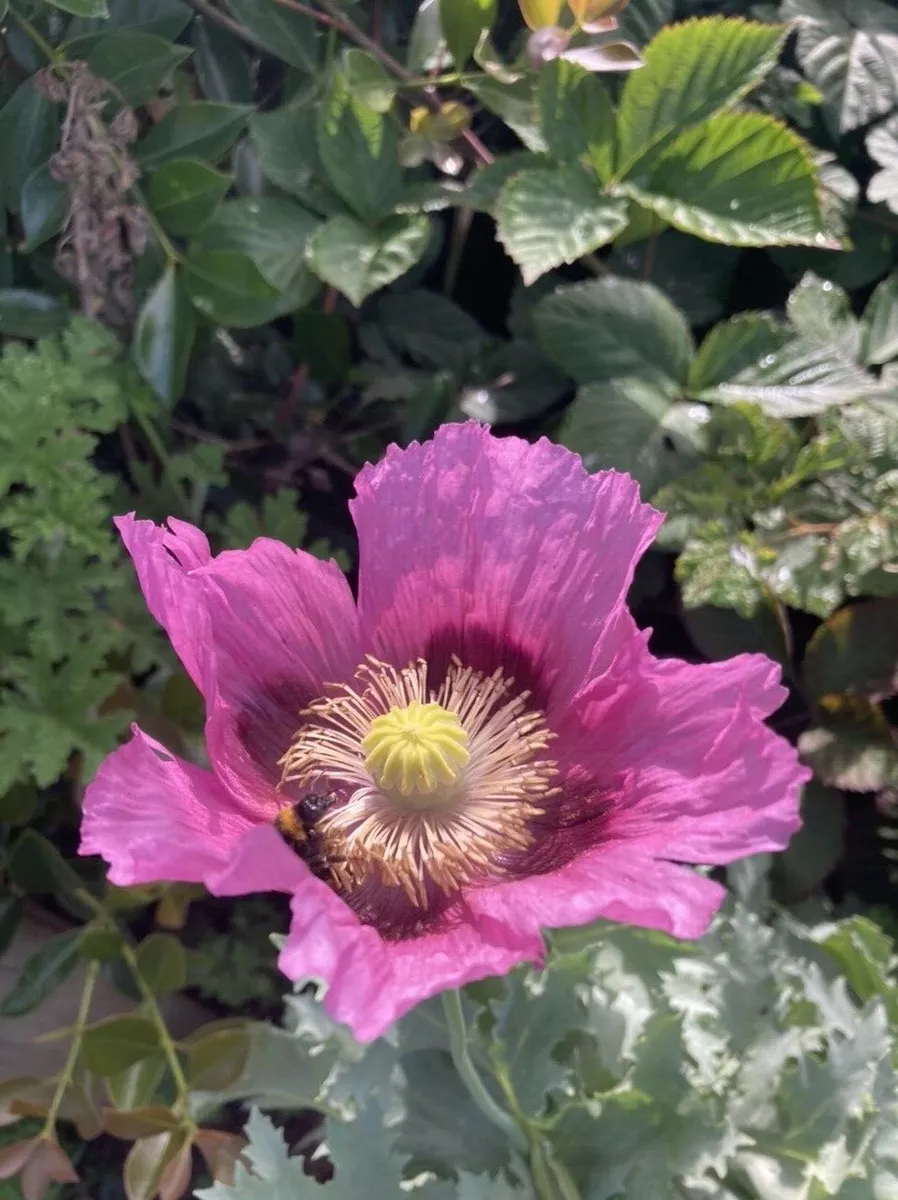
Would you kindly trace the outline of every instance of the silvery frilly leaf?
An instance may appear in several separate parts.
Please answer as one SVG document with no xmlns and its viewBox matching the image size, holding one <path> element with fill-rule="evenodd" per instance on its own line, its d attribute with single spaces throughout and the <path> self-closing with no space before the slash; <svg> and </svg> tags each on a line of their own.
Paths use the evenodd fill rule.
<svg viewBox="0 0 898 1200">
<path fill-rule="evenodd" d="M 503 999 L 491 1003 L 497 1021 L 493 1033 L 494 1049 L 506 1072 L 522 1111 L 537 1115 L 545 1109 L 549 1092 L 565 1090 L 572 1068 L 555 1056 L 556 1047 L 574 1031 L 584 1028 L 586 1011 L 580 988 L 585 981 L 584 965 L 575 961 L 560 961 L 552 964 L 544 971 L 517 971 L 506 978 L 506 994 Z"/>
<path fill-rule="evenodd" d="M 398 1119 L 404 1111 L 404 1079 L 398 1063 L 394 1031 L 367 1046 L 357 1043 L 349 1030 L 331 1019 L 324 1010 L 319 998 L 306 992 L 301 992 L 287 999 L 285 1023 L 289 1031 L 305 1048 L 312 1062 L 323 1061 L 330 1065 L 322 1080 L 317 1099 L 327 1110 L 349 1120 L 375 1099 L 389 1122 Z"/>
<path fill-rule="evenodd" d="M 283 1136 L 266 1117 L 254 1109 L 245 1131 L 250 1143 L 244 1153 L 250 1168 L 238 1165 L 233 1186 L 218 1184 L 195 1193 L 199 1200 L 320 1200 L 324 1193 L 329 1200 L 357 1200 L 362 1196 L 376 1196 L 378 1200 L 402 1200 L 409 1195 L 425 1200 L 446 1200 L 445 1187 L 422 1180 L 417 1188 L 403 1189 L 402 1161 L 392 1153 L 391 1138 L 378 1108 L 371 1104 L 353 1122 L 341 1123 L 328 1120 L 325 1127 L 325 1149 L 334 1166 L 334 1177 L 323 1194 L 319 1182 L 305 1174 L 301 1157 L 290 1157 Z"/>
<path fill-rule="evenodd" d="M 245 1129 L 248 1145 L 243 1153 L 251 1169 L 238 1162 L 232 1187 L 218 1182 L 210 1188 L 195 1191 L 196 1200 L 310 1200 L 320 1194 L 320 1187 L 315 1180 L 305 1174 L 301 1157 L 291 1158 L 282 1134 L 269 1119 L 254 1108 Z"/>
</svg>

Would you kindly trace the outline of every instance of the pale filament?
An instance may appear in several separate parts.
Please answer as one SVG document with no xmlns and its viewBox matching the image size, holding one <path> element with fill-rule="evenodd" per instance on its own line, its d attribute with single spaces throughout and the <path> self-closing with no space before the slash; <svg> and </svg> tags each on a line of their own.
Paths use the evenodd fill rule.
<svg viewBox="0 0 898 1200">
<path fill-rule="evenodd" d="M 373 878 L 388 886 L 400 886 L 414 906 L 426 907 L 428 881 L 450 895 L 476 877 L 500 876 L 502 855 L 526 849 L 533 842 L 531 823 L 558 789 L 552 786 L 558 764 L 543 756 L 552 738 L 542 713 L 528 709 L 529 692 L 513 693 L 513 682 L 498 670 L 488 677 L 454 659 L 440 688 L 432 694 L 427 687 L 427 663 L 421 660 L 401 670 L 369 658 L 357 671 L 361 689 L 342 684 L 332 696 L 316 701 L 302 713 L 311 723 L 300 729 L 282 762 L 283 780 L 316 790 L 323 784 L 347 799 L 322 819 L 319 830 L 326 843 L 333 877 L 338 886 L 349 890 Z M 457 716 L 467 735 L 470 760 L 455 783 L 447 786 L 438 806 L 413 812 L 397 796 L 379 787 L 367 770 L 361 744 L 376 717 L 413 702 L 438 704 Z"/>
</svg>

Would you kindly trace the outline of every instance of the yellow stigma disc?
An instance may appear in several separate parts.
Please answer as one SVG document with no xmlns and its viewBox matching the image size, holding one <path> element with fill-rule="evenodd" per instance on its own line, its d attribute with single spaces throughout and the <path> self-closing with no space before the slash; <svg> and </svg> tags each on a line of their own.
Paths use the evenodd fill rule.
<svg viewBox="0 0 898 1200">
<path fill-rule="evenodd" d="M 379 787 L 389 792 L 397 793 L 415 806 L 415 799 L 422 798 L 421 807 L 429 807 L 426 796 L 440 803 L 447 786 L 456 782 L 469 761 L 468 736 L 457 715 L 438 704 L 413 701 L 403 708 L 395 707 L 372 721 L 369 731 L 361 742 L 366 767 Z"/>
</svg>

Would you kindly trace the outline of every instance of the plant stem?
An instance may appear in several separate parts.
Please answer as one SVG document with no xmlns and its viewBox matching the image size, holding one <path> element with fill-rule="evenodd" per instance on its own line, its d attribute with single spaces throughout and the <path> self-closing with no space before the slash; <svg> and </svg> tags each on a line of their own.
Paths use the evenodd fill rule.
<svg viewBox="0 0 898 1200">
<path fill-rule="evenodd" d="M 180 1062 L 175 1044 L 170 1034 L 155 997 L 143 978 L 134 950 L 127 942 L 123 942 L 121 954 L 133 977 L 147 1010 L 148 1017 L 156 1028 L 161 1048 L 177 1091 L 182 1111 L 181 1115 L 186 1125 L 193 1129 L 193 1123 L 189 1116 L 189 1096 L 190 1090 Z"/>
<path fill-rule="evenodd" d="M 64 53 L 54 48 L 31 22 L 10 5 L 8 11 L 22 29 L 37 46 L 52 65 L 64 61 Z"/>
<path fill-rule="evenodd" d="M 149 417 L 136 405 L 131 411 L 143 434 L 160 463 L 174 494 L 183 507 L 185 519 L 189 517 L 191 508 L 190 499 L 175 477 L 172 467 L 171 458 L 166 449 L 158 432 Z"/>
<path fill-rule="evenodd" d="M 86 1025 L 94 989 L 100 970 L 100 963 L 92 961 L 88 965 L 68 1054 L 62 1070 L 58 1078 L 56 1088 L 40 1136 L 45 1139 L 53 1136 L 58 1113 L 66 1090 L 71 1082 L 81 1045 L 81 1041 Z"/>
<path fill-rule="evenodd" d="M 256 50 L 262 52 L 268 52 L 268 48 L 249 30 L 238 21 L 217 7 L 208 0 L 186 0 L 187 4 L 199 15 L 213 22 L 234 35 Z"/>
<path fill-rule="evenodd" d="M 460 991 L 453 989 L 443 993 L 443 1003 L 450 1035 L 450 1050 L 454 1066 L 480 1111 L 495 1125 L 504 1132 L 509 1139 L 518 1149 L 526 1150 L 527 1143 L 523 1133 L 510 1114 L 499 1105 L 488 1092 L 471 1058 L 468 1046 L 468 1033 L 464 1018 Z"/>
</svg>

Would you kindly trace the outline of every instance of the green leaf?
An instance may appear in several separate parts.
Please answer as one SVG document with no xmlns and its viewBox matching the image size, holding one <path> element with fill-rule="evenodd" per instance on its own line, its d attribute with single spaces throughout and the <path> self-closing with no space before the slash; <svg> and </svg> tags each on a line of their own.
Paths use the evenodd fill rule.
<svg viewBox="0 0 898 1200">
<path fill-rule="evenodd" d="M 469 60 L 483 33 L 490 30 L 496 18 L 497 0 L 439 0 L 439 17 L 443 34 L 457 69 L 462 70 Z"/>
<path fill-rule="evenodd" d="M 867 917 L 856 915 L 838 923 L 821 944 L 839 965 L 862 1004 L 879 996 L 885 1000 L 893 1024 L 898 1018 L 898 996 L 893 974 L 895 959 L 893 943 L 880 927 Z"/>
<path fill-rule="evenodd" d="M 136 949 L 138 968 L 145 983 L 154 994 L 177 991 L 181 990 L 187 983 L 187 955 L 180 941 L 173 934 L 153 933 L 143 940 Z"/>
<path fill-rule="evenodd" d="M 68 189 L 65 184 L 52 178 L 48 162 L 35 168 L 23 183 L 20 198 L 20 213 L 25 239 L 21 247 L 22 253 L 30 253 L 59 232 L 63 226 L 68 208 Z"/>
<path fill-rule="evenodd" d="M 745 619 L 752 619 L 764 600 L 764 592 L 754 553 L 754 545 L 749 537 L 735 537 L 720 523 L 709 522 L 688 540 L 676 563 L 676 577 L 681 586 L 683 603 L 688 609 L 708 606 L 733 609 Z"/>
<path fill-rule="evenodd" d="M 315 23 L 309 15 L 291 9 L 279 4 L 274 0 L 227 0 L 227 5 L 243 27 L 249 30 L 274 56 L 310 75 L 318 71 L 318 43 Z"/>
<path fill-rule="evenodd" d="M 598 77 L 579 66 L 559 58 L 544 65 L 539 72 L 537 96 L 542 132 L 552 157 L 560 161 L 579 159 L 586 153 L 591 165 L 601 180 L 607 181 L 613 168 L 615 129 L 614 113 L 606 88 Z"/>
<path fill-rule="evenodd" d="M 324 172 L 319 158 L 316 139 L 316 118 L 313 110 L 282 108 L 269 113 L 255 113 L 250 121 L 250 140 L 259 162 L 260 169 L 266 178 L 284 191 L 302 201 L 307 208 L 326 216 L 344 214 L 347 207 L 322 178 Z"/>
<path fill-rule="evenodd" d="M 106 0 L 48 0 L 54 7 L 78 17 L 89 18 L 106 18 L 110 15 Z"/>
<path fill-rule="evenodd" d="M 879 284 L 868 303 L 863 316 L 864 338 L 863 358 L 865 363 L 875 365 L 883 365 L 898 357 L 898 272 L 891 275 Z"/>
<path fill-rule="evenodd" d="M 185 288 L 181 272 L 174 264 L 169 263 L 162 276 L 141 307 L 136 324 L 132 350 L 138 370 L 158 398 L 172 408 L 183 395 L 197 326 L 196 317 Z"/>
<path fill-rule="evenodd" d="M 787 245 L 815 245 L 837 250 L 841 245 L 826 232 L 821 210 L 816 169 L 806 145 L 796 134 L 772 118 L 760 113 L 722 113 L 680 135 L 668 145 L 649 175 L 620 185 L 618 189 L 680 230 L 706 240 L 744 246 Z"/>
<path fill-rule="evenodd" d="M 787 315 L 799 334 L 811 341 L 829 344 L 851 361 L 856 361 L 860 355 L 861 327 L 852 310 L 851 301 L 846 291 L 831 281 L 822 279 L 809 270 L 790 294 L 787 304 Z"/>
<path fill-rule="evenodd" d="M 485 76 L 468 85 L 470 90 L 487 110 L 499 117 L 516 134 L 527 149 L 536 153 L 546 153 L 548 148 L 542 129 L 539 111 L 536 101 L 536 80 L 529 74 L 513 83 L 504 83 L 496 79 Z"/>
<path fill-rule="evenodd" d="M 550 358 L 580 383 L 600 382 L 620 378 L 666 379 L 681 386 L 685 381 L 692 353 L 692 342 L 689 329 L 681 314 L 658 289 L 649 284 L 614 278 L 607 278 L 564 287 L 539 302 L 532 312 L 539 341 Z"/>
<path fill-rule="evenodd" d="M 92 49 L 87 59 L 88 66 L 94 74 L 112 84 L 128 105 L 138 106 L 155 96 L 174 70 L 192 54 L 191 48 L 175 45 L 164 39 L 145 32 L 126 31 L 110 33 L 100 39 Z"/>
<path fill-rule="evenodd" d="M 253 60 L 247 45 L 233 33 L 212 22 L 197 21 L 191 32 L 195 52 L 194 67 L 204 98 L 218 102 L 251 103 L 253 98 Z"/>
<path fill-rule="evenodd" d="M 872 203 L 884 203 L 893 212 L 898 212 L 898 122 L 894 117 L 873 129 L 867 136 L 866 142 L 868 153 L 882 169 L 871 178 L 867 190 L 867 198 Z"/>
<path fill-rule="evenodd" d="M 402 172 L 398 156 L 398 134 L 396 124 L 353 97 L 346 74 L 335 72 L 331 77 L 327 90 L 318 108 L 317 142 L 318 154 L 328 182 L 349 208 L 364 221 L 377 221 L 392 211 L 402 192 Z"/>
<path fill-rule="evenodd" d="M 673 25 L 661 31 L 645 50 L 645 66 L 627 76 L 618 113 L 616 177 L 643 176 L 648 167 L 686 127 L 701 122 L 736 101 L 758 84 L 777 61 L 786 33 L 781 27 L 713 17 Z"/>
<path fill-rule="evenodd" d="M 0 1016 L 7 1018 L 25 1015 L 42 1003 L 71 973 L 79 961 L 78 944 L 81 930 L 76 929 L 61 933 L 49 939 L 27 958 L 15 983 L 0 1002 Z"/>
<path fill-rule="evenodd" d="M 721 403 L 752 402 L 774 417 L 795 417 L 822 412 L 828 407 L 875 396 L 880 389 L 876 381 L 854 363 L 829 340 L 817 342 L 795 335 L 787 326 L 761 314 L 746 313 L 715 327 L 702 344 L 689 372 L 689 393 L 700 399 Z"/>
<path fill-rule="evenodd" d="M 102 1077 L 112 1076 L 124 1071 L 157 1051 L 159 1047 L 158 1032 L 155 1025 L 147 1018 L 135 1015 L 109 1018 L 92 1025 L 85 1031 L 82 1042 L 82 1053 L 85 1065 L 91 1072 Z"/>
<path fill-rule="evenodd" d="M 571 263 L 611 241 L 627 224 L 627 206 L 625 201 L 602 196 L 593 177 L 577 164 L 526 171 L 512 177 L 501 190 L 495 209 L 498 237 L 511 257 L 521 270 L 524 282 L 527 286 L 547 272 L 565 263 Z"/>
<path fill-rule="evenodd" d="M 385 114 L 390 110 L 396 95 L 397 85 L 395 79 L 388 74 L 383 66 L 371 53 L 351 47 L 344 53 L 343 64 L 349 89 L 353 97 L 375 112 Z"/>
<path fill-rule="evenodd" d="M 19 927 L 25 903 L 21 897 L 11 896 L 1 896 L 0 901 L 0 955 L 5 954 L 15 937 Z"/>
<path fill-rule="evenodd" d="M 831 695 L 861 696 L 876 700 L 884 699 L 898 692 L 898 598 L 869 600 L 842 609 L 826 620 L 815 632 L 807 646 L 803 666 L 803 679 L 808 695 L 818 702 Z"/>
<path fill-rule="evenodd" d="M 881 709 L 868 701 L 847 698 L 836 704 L 834 698 L 829 701 L 823 724 L 809 729 L 799 737 L 798 747 L 803 759 L 823 782 L 848 791 L 876 791 L 898 787 L 898 745 Z"/>
<path fill-rule="evenodd" d="M 46 162 L 57 147 L 59 134 L 60 112 L 59 105 L 51 103 L 36 86 L 33 76 L 22 82 L 0 111 L 0 155 L 3 159 L 4 168 L 0 182 L 0 203 L 12 212 L 20 212 L 20 191 L 25 181 L 35 169 Z"/>
<path fill-rule="evenodd" d="M 836 134 L 856 129 L 891 111 L 898 100 L 898 77 L 893 66 L 898 59 L 898 14 L 888 5 L 866 0 L 849 8 L 833 0 L 785 0 L 781 14 L 783 19 L 797 22 L 798 33 L 796 50 L 799 63 L 808 78 L 822 93 L 824 111 Z"/>
<path fill-rule="evenodd" d="M 221 206 L 216 215 L 205 227 L 191 249 L 215 252 L 230 251 L 243 253 L 249 257 L 267 283 L 291 298 L 290 308 L 300 308 L 312 298 L 318 288 L 305 265 L 306 250 L 310 237 L 320 223 L 316 217 L 290 199 L 267 196 L 239 198 L 227 201 Z"/>
<path fill-rule="evenodd" d="M 32 828 L 26 828 L 18 837 L 9 853 L 8 868 L 10 879 L 20 890 L 30 895 L 48 894 L 67 899 L 84 886 L 84 881 L 49 840 Z"/>
<path fill-rule="evenodd" d="M 490 340 L 482 328 L 470 314 L 444 295 L 422 289 L 388 293 L 377 303 L 377 324 L 398 352 L 411 358 L 416 364 L 432 369 L 463 370 L 466 364 L 486 353 Z"/>
<path fill-rule="evenodd" d="M 62 301 L 46 294 L 21 288 L 0 289 L 0 334 L 10 337 L 31 339 L 40 338 L 63 328 L 68 322 L 70 314 L 67 305 Z"/>
<path fill-rule="evenodd" d="M 196 101 L 178 105 L 137 144 L 134 157 L 143 170 L 176 159 L 190 158 L 217 161 L 225 155 L 244 128 L 251 110 L 249 106 Z"/>
<path fill-rule="evenodd" d="M 206 163 L 196 159 L 174 159 L 163 164 L 151 177 L 148 192 L 150 209 L 168 233 L 178 236 L 196 234 L 215 213 L 232 183 L 232 176 L 218 171 Z"/>
<path fill-rule="evenodd" d="M 108 16 L 91 18 L 76 17 L 67 28 L 65 45 L 69 59 L 86 56 L 99 39 L 113 30 L 122 31 L 131 30 L 145 32 L 169 40 L 175 40 L 193 18 L 191 8 L 179 0 L 114 0 Z"/>
<path fill-rule="evenodd" d="M 781 663 L 788 669 L 790 660 L 790 653 L 781 619 L 769 603 L 760 605 L 750 621 L 731 609 L 711 606 L 684 609 L 683 620 L 692 641 L 710 662 L 723 661 L 743 653 L 760 653 Z"/>
<path fill-rule="evenodd" d="M 421 259 L 427 248 L 430 238 L 430 223 L 426 217 L 390 217 L 376 228 L 363 225 L 349 217 L 338 216 L 330 219 L 313 234 L 308 243 L 308 264 L 322 280 L 341 291 L 357 308 L 367 296 L 397 280 Z"/>
<path fill-rule="evenodd" d="M 185 1044 L 188 1055 L 188 1067 L 187 1076 L 192 1088 L 196 1090 L 222 1092 L 233 1086 L 244 1073 L 252 1045 L 251 1030 L 246 1022 L 232 1022 L 230 1026 L 203 1027 L 190 1037 Z"/>
<path fill-rule="evenodd" d="M 183 265 L 183 277 L 189 296 L 197 311 L 214 323 L 239 328 L 249 328 L 264 324 L 289 311 L 291 302 L 286 300 L 281 292 L 266 280 L 248 254 L 236 251 L 209 251 L 200 249 L 190 251 Z"/>
<path fill-rule="evenodd" d="M 706 415 L 703 406 L 678 403 L 676 389 L 672 384 L 635 377 L 610 380 L 581 387 L 574 402 L 566 411 L 557 435 L 557 441 L 581 455 L 588 471 L 614 469 L 626 472 L 637 479 L 648 497 L 695 462 L 702 446 L 702 431 Z"/>
<path fill-rule="evenodd" d="M 773 887 L 778 900 L 785 904 L 795 903 L 805 898 L 822 885 L 841 860 L 845 847 L 845 801 L 843 793 L 826 787 L 813 780 L 803 788 L 801 806 L 802 825 L 783 852 L 775 858 L 772 870 Z"/>
</svg>

